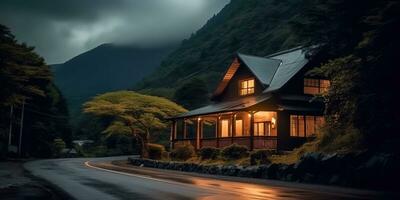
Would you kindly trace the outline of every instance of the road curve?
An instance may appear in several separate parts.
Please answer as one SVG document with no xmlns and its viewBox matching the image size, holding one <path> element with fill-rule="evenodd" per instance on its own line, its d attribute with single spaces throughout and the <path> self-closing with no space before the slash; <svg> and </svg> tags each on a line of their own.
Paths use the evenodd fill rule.
<svg viewBox="0 0 400 200">
<path fill-rule="evenodd" d="M 101 164 L 108 163 L 113 160 L 122 160 L 127 159 L 127 155 L 118 157 L 98 158 L 79 158 L 61 159 L 41 160 L 29 162 L 23 166 L 35 176 L 45 179 L 66 192 L 72 197 L 76 199 L 88 200 L 93 199 L 98 200 L 129 199 L 158 199 L 162 200 L 175 199 L 227 199 L 314 199 L 390 199 L 395 197 L 388 194 L 367 191 L 333 187 L 265 180 L 232 177 L 212 176 L 178 172 L 166 170 L 162 170 L 138 168 L 133 168 L 133 173 L 118 172 L 97 168 Z"/>
</svg>

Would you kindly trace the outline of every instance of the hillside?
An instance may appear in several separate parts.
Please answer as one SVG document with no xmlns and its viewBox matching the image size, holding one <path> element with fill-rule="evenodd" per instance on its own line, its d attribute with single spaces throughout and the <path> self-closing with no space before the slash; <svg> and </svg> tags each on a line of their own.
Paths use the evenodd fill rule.
<svg viewBox="0 0 400 200">
<path fill-rule="evenodd" d="M 125 89 L 130 87 L 147 75 L 160 65 L 161 60 L 171 51 L 172 47 L 148 48 L 140 48 L 129 46 L 118 46 L 111 44 L 103 44 L 91 50 L 79 55 L 64 63 L 52 66 L 55 77 L 55 81 L 58 86 L 66 97 L 72 116 L 75 116 L 79 114 L 81 104 L 94 95 L 115 90 Z"/>
<path fill-rule="evenodd" d="M 151 94 L 161 95 L 172 98 L 175 90 L 196 77 L 205 81 L 209 92 L 213 90 L 233 56 L 234 52 L 238 52 L 262 56 L 281 50 L 290 48 L 299 45 L 301 41 L 291 29 L 290 23 L 299 17 L 303 4 L 302 0 L 288 0 L 284 1 L 268 0 L 233 0 L 214 17 L 213 17 L 199 30 L 188 39 L 183 41 L 179 48 L 168 56 L 162 63 L 160 68 L 136 85 L 135 89 Z"/>
</svg>

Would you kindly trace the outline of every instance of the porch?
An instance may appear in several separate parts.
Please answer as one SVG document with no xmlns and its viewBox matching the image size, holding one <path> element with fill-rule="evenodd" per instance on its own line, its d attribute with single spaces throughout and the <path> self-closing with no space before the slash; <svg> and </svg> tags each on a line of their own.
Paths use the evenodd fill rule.
<svg viewBox="0 0 400 200">
<path fill-rule="evenodd" d="M 277 120 L 277 112 L 273 111 L 238 111 L 236 112 L 229 112 L 194 116 L 174 119 L 171 128 L 171 147 L 187 144 L 191 144 L 197 149 L 204 147 L 214 147 L 221 148 L 230 145 L 234 143 L 247 146 L 250 150 L 255 149 L 277 149 L 277 143 L 278 127 Z"/>
</svg>

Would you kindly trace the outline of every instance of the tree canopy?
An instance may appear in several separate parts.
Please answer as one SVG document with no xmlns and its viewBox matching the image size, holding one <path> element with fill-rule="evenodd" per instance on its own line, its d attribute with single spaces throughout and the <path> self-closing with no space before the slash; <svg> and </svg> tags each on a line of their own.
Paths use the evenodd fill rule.
<svg viewBox="0 0 400 200">
<path fill-rule="evenodd" d="M 25 101 L 25 114 L 22 144 L 23 155 L 42 157 L 48 157 L 52 155 L 52 143 L 55 138 L 62 138 L 68 145 L 71 141 L 71 133 L 69 127 L 67 105 L 61 93 L 52 81 L 52 73 L 42 57 L 34 52 L 34 48 L 22 43 L 18 43 L 15 37 L 7 27 L 0 25 L 0 114 L 0 149 L 5 154 L 8 141 L 9 126 L 11 121 L 12 129 L 12 145 L 18 145 L 17 132 L 21 125 L 19 125 L 22 102 Z M 10 114 L 11 106 L 13 107 L 13 115 Z"/>
<path fill-rule="evenodd" d="M 140 94 L 132 91 L 118 91 L 103 94 L 95 97 L 84 104 L 84 112 L 90 114 L 103 118 L 109 118 L 109 123 L 103 133 L 108 135 L 119 134 L 131 134 L 141 139 L 144 151 L 151 131 L 167 128 L 168 122 L 167 118 L 177 115 L 186 111 L 185 109 L 173 102 L 164 98 Z"/>
<path fill-rule="evenodd" d="M 303 17 L 293 24 L 299 34 L 308 41 L 307 45 L 318 45 L 317 51 L 323 62 L 320 67 L 310 73 L 325 76 L 331 79 L 331 88 L 326 97 L 326 115 L 328 119 L 327 134 L 323 139 L 321 145 L 329 148 L 333 146 L 347 148 L 360 144 L 361 148 L 377 149 L 387 151 L 398 151 L 396 145 L 400 138 L 395 127 L 399 122 L 399 116 L 392 110 L 398 106 L 399 96 L 395 94 L 399 81 L 396 73 L 398 65 L 397 55 L 400 50 L 400 40 L 399 36 L 400 30 L 400 5 L 399 1 L 387 0 L 378 1 L 372 0 L 357 0 L 353 1 L 339 0 L 330 0 L 326 1 L 316 0 L 309 0 L 304 3 L 308 9 L 303 13 Z"/>
</svg>

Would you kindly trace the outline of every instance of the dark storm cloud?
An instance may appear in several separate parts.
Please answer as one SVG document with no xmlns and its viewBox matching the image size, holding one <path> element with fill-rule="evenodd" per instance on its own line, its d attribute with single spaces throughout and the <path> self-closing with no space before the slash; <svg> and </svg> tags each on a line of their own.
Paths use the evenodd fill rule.
<svg viewBox="0 0 400 200">
<path fill-rule="evenodd" d="M 45 57 L 48 63 L 55 63 L 62 62 L 80 53 L 104 43 L 111 43 L 133 44 L 143 46 L 160 45 L 177 41 L 184 39 L 203 25 L 211 16 L 219 11 L 230 0 L 67 0 L 63 1 L 51 0 L 1 0 L 0 5 L 0 23 L 9 26 L 18 39 L 36 47 L 38 52 Z"/>
</svg>

